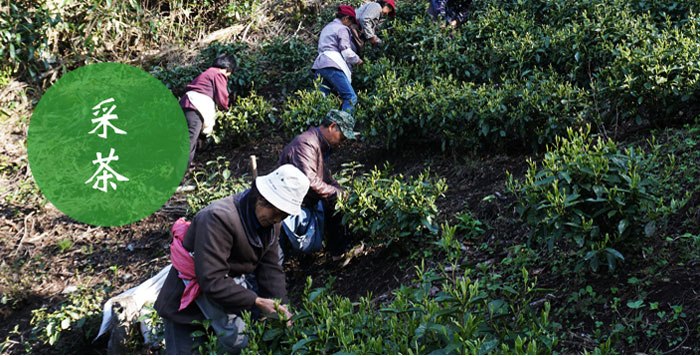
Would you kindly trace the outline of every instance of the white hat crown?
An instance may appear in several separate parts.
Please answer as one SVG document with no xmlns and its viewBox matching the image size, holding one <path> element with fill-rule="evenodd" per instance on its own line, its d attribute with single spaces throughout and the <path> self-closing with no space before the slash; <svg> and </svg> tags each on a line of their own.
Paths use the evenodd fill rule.
<svg viewBox="0 0 700 356">
<path fill-rule="evenodd" d="M 301 211 L 301 205 L 310 185 L 309 178 L 296 167 L 290 164 L 286 164 L 279 167 L 269 174 L 262 176 L 256 178 L 256 186 L 261 195 L 273 205 L 279 209 L 291 215 L 298 215 Z"/>
</svg>

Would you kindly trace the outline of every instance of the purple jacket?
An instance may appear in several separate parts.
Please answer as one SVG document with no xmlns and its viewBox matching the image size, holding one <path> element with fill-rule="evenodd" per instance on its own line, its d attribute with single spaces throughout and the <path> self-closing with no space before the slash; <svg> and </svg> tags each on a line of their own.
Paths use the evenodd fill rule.
<svg viewBox="0 0 700 356">
<path fill-rule="evenodd" d="M 312 70 L 327 68 L 333 68 L 343 70 L 335 62 L 322 53 L 326 51 L 335 51 L 342 54 L 351 70 L 351 65 L 358 63 L 360 59 L 356 53 L 357 49 L 352 40 L 352 36 L 350 28 L 342 24 L 341 19 L 336 19 L 324 27 L 320 35 L 318 46 L 318 51 L 319 55 L 312 66 Z"/>
<path fill-rule="evenodd" d="M 219 109 L 223 111 L 228 109 L 229 105 L 229 95 L 227 87 L 228 78 L 223 74 L 222 74 L 219 68 L 210 67 L 194 79 L 186 88 L 185 92 L 190 91 L 194 91 L 208 96 L 212 98 Z M 195 106 L 190 101 L 187 95 L 183 95 L 180 101 L 180 106 L 184 109 L 189 109 L 196 110 Z"/>
</svg>

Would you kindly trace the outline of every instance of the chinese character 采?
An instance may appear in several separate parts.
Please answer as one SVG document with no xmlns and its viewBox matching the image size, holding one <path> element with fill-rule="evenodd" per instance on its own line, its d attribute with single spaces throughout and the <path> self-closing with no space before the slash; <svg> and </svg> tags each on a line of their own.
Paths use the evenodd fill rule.
<svg viewBox="0 0 700 356">
<path fill-rule="evenodd" d="M 103 104 L 112 103 L 114 102 L 114 98 L 110 98 L 101 102 L 91 109 L 95 110 L 92 115 L 98 118 L 92 119 L 92 124 L 99 123 L 89 134 L 93 134 L 101 127 L 103 132 L 97 135 L 100 137 L 106 139 L 108 127 L 111 127 L 115 133 L 123 135 L 127 134 L 127 132 L 116 127 L 109 120 L 119 119 L 117 115 L 112 113 L 116 106 L 117 105 L 112 105 L 109 108 L 105 107 L 101 107 Z M 97 117 L 100 113 L 101 110 L 103 116 Z"/>
<path fill-rule="evenodd" d="M 109 166 L 109 162 L 119 160 L 119 156 L 114 156 L 115 150 L 111 147 L 109 157 L 103 158 L 101 152 L 97 152 L 96 155 L 97 159 L 92 161 L 93 164 L 99 164 L 99 168 L 90 179 L 84 183 L 87 184 L 97 177 L 92 187 L 94 189 L 98 189 L 104 192 L 108 191 L 107 183 L 109 183 L 113 190 L 117 189 L 116 183 L 112 181 L 108 181 L 112 178 L 116 178 L 117 181 L 129 181 L 129 179 L 119 174 L 110 167 Z"/>
</svg>

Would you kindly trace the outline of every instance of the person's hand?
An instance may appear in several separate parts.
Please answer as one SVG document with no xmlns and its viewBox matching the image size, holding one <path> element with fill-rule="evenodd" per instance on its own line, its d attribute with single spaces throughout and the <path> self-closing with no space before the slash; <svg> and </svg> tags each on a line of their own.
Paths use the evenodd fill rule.
<svg viewBox="0 0 700 356">
<path fill-rule="evenodd" d="M 455 27 L 457 26 L 457 22 L 458 21 L 454 20 L 450 22 L 450 27 L 454 28 Z"/>
<path fill-rule="evenodd" d="M 291 326 L 293 322 L 291 320 L 293 315 L 289 312 L 288 307 L 285 305 L 278 305 L 279 311 L 279 312 L 284 313 L 285 318 L 287 321 L 287 326 Z"/>
<path fill-rule="evenodd" d="M 359 59 L 359 61 L 355 64 L 357 65 L 361 65 L 365 62 L 361 59 Z"/>
<path fill-rule="evenodd" d="M 336 199 L 341 200 L 348 198 L 349 194 L 349 193 L 346 189 L 342 189 L 342 187 L 336 194 Z"/>
<path fill-rule="evenodd" d="M 255 306 L 261 310 L 264 315 L 275 314 L 283 314 L 288 321 L 287 326 L 292 324 L 291 320 L 292 314 L 288 310 L 286 306 L 278 304 L 275 300 L 271 299 L 257 297 L 255 301 Z"/>
<path fill-rule="evenodd" d="M 375 45 L 379 42 L 381 41 L 378 39 L 379 38 L 375 36 L 371 38 L 370 37 L 369 42 L 374 45 Z"/>
</svg>

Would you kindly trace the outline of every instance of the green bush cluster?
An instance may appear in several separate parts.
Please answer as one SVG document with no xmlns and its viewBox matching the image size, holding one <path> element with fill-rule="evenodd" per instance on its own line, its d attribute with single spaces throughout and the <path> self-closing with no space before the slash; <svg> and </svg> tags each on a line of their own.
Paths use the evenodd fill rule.
<svg viewBox="0 0 700 356">
<path fill-rule="evenodd" d="M 350 227 L 354 232 L 362 234 L 370 244 L 388 243 L 408 237 L 415 237 L 427 232 L 437 233 L 438 229 L 436 219 L 439 212 L 436 205 L 437 199 L 443 196 L 447 189 L 446 180 L 431 176 L 429 169 L 415 177 L 405 177 L 401 174 L 392 176 L 388 164 L 382 170 L 376 167 L 368 172 L 360 175 L 356 174 L 356 170 L 360 165 L 351 165 L 343 170 L 341 174 L 343 178 L 339 180 L 347 190 L 348 194 L 339 199 L 336 207 L 343 215 L 343 223 Z"/>
<path fill-rule="evenodd" d="M 36 340 L 43 344 L 51 345 L 68 352 L 73 344 L 87 344 L 97 333 L 102 313 L 101 304 L 106 293 L 105 288 L 110 289 L 112 287 L 98 286 L 94 287 L 80 286 L 78 290 L 70 294 L 65 302 L 60 305 L 57 309 L 51 312 L 44 308 L 32 310 L 32 317 L 30 323 L 32 327 L 30 344 L 24 346 L 31 348 L 39 345 L 34 345 Z M 67 332 L 74 332 L 75 336 L 79 336 L 77 341 L 66 337 Z"/>
<path fill-rule="evenodd" d="M 35 78 L 49 69 L 47 54 L 49 47 L 47 32 L 61 20 L 58 16 L 50 14 L 44 6 L 40 6 L 31 11 L 26 1 L 13 2 L 9 4 L 8 9 L 0 11 L 0 63 L 0 70 L 16 73 L 27 73 L 29 77 Z"/>
<path fill-rule="evenodd" d="M 534 283 L 527 280 L 527 272 L 523 271 L 518 288 L 522 289 L 523 295 L 511 295 L 511 299 L 502 299 L 494 294 L 497 288 L 487 288 L 477 279 L 473 281 L 468 270 L 456 280 L 437 270 L 426 271 L 420 266 L 416 282 L 411 286 L 403 286 L 393 292 L 393 301 L 378 306 L 369 298 L 362 298 L 356 303 L 330 292 L 329 287 L 312 289 L 309 278 L 299 309 L 294 311 L 292 326 L 287 326 L 286 321 L 269 319 L 264 323 L 250 323 L 250 313 L 243 315 L 248 325 L 249 347 L 243 351 L 247 354 L 335 354 L 339 353 L 360 354 L 536 354 L 551 353 L 558 340 L 548 319 L 550 307 L 548 302 L 539 313 L 528 305 L 535 294 Z"/>
<path fill-rule="evenodd" d="M 298 134 L 306 130 L 311 126 L 319 126 L 327 114 L 332 109 L 339 109 L 341 103 L 333 96 L 324 96 L 317 87 L 322 84 L 318 80 L 314 82 L 315 90 L 301 90 L 296 92 L 296 96 L 287 100 L 280 116 L 280 124 L 288 135 L 291 136 Z"/>
<path fill-rule="evenodd" d="M 242 192 L 250 187 L 250 183 L 247 181 L 246 176 L 238 177 L 231 177 L 231 171 L 227 168 L 230 164 L 225 157 L 221 156 L 216 160 L 208 161 L 204 169 L 193 172 L 193 178 L 195 185 L 195 191 L 191 194 L 187 194 L 188 215 L 193 215 L 216 200 L 221 199 L 233 194 Z"/>
<path fill-rule="evenodd" d="M 251 46 L 247 43 L 235 42 L 227 43 L 215 41 L 208 45 L 199 52 L 194 64 L 185 66 L 176 66 L 171 68 L 155 67 L 150 71 L 169 88 L 178 97 L 184 94 L 186 86 L 198 75 L 203 71 L 207 69 L 217 55 L 223 53 L 231 54 L 237 59 L 238 68 L 229 77 L 228 86 L 232 95 L 246 96 L 253 90 L 271 92 L 276 96 L 282 95 L 284 97 L 300 89 L 312 87 L 312 74 L 310 67 L 316 54 L 316 47 L 297 37 L 286 38 L 276 37 L 271 40 L 263 43 L 258 46 Z"/>
<path fill-rule="evenodd" d="M 442 143 L 442 149 L 458 147 L 469 148 L 502 147 L 513 144 L 533 148 L 549 143 L 552 138 L 559 134 L 564 134 L 567 127 L 580 126 L 585 120 L 588 103 L 586 92 L 573 86 L 554 72 L 534 70 L 523 77 L 506 79 L 499 84 L 489 83 L 481 85 L 459 82 L 450 77 L 436 77 L 424 83 L 412 82 L 390 70 L 377 80 L 375 90 L 361 97 L 357 118 L 361 120 L 364 140 L 394 147 L 405 141 L 422 141 Z"/>
<path fill-rule="evenodd" d="M 216 125 L 212 135 L 217 143 L 223 139 L 236 142 L 249 141 L 260 136 L 262 129 L 266 129 L 265 125 L 270 125 L 275 122 L 274 113 L 276 110 L 272 105 L 254 91 L 252 91 L 248 97 L 238 97 L 232 102 L 228 111 L 217 113 Z"/>
<path fill-rule="evenodd" d="M 285 39 L 278 37 L 262 44 L 260 50 L 260 61 L 261 72 L 266 78 L 267 84 L 271 86 L 275 92 L 275 95 L 281 95 L 285 97 L 301 89 L 312 87 L 312 75 L 311 66 L 317 54 L 316 44 L 308 43 L 299 37 L 295 36 Z"/>
<path fill-rule="evenodd" d="M 551 252 L 555 247 L 563 250 L 581 266 L 587 261 L 595 272 L 601 264 L 606 264 L 611 272 L 617 263 L 624 259 L 622 251 L 632 251 L 655 233 L 657 221 L 668 213 L 678 204 L 674 200 L 669 203 L 655 193 L 659 191 L 659 178 L 649 169 L 651 161 L 659 158 L 644 153 L 641 149 L 633 147 L 623 149 L 609 139 L 591 138 L 589 125 L 585 130 L 576 131 L 569 129 L 567 138 L 557 138 L 545 155 L 540 167 L 532 160 L 523 181 L 515 180 L 510 174 L 507 184 L 508 189 L 518 197 L 519 215 L 531 229 L 530 243 L 539 246 L 546 246 Z"/>
</svg>

